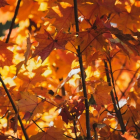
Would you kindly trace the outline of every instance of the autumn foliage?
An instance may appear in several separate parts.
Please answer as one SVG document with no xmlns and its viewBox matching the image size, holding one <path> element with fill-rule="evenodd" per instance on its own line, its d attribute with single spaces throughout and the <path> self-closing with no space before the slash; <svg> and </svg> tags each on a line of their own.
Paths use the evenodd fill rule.
<svg viewBox="0 0 140 140">
<path fill-rule="evenodd" d="M 135 140 L 140 139 L 140 78 L 139 74 L 140 70 L 140 0 L 0 0 L 0 22 L 4 25 L 7 21 L 11 21 L 11 25 L 8 30 L 3 30 L 3 34 L 0 38 L 0 140 L 73 140 Z M 14 27 L 15 23 L 19 27 Z"/>
</svg>

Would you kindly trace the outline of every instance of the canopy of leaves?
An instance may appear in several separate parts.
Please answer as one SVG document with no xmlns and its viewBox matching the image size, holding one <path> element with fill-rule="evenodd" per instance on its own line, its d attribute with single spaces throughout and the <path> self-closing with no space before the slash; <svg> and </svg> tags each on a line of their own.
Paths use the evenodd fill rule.
<svg viewBox="0 0 140 140">
<path fill-rule="evenodd" d="M 4 25 L 7 21 L 11 21 L 11 27 L 7 30 L 0 29 L 3 33 L 3 36 L 0 36 L 0 76 L 3 80 L 4 84 L 0 84 L 0 139 L 4 140 L 11 139 L 25 139 L 24 128 L 31 140 L 61 140 L 72 139 L 81 140 L 88 139 L 87 134 L 87 128 L 90 127 L 91 140 L 101 140 L 105 139 L 114 140 L 133 140 L 140 139 L 140 78 L 139 76 L 140 70 L 140 1 L 138 0 L 47 0 L 0 0 L 0 23 Z M 13 24 L 18 24 L 18 27 L 13 28 Z M 16 109 L 12 108 L 14 103 Z M 23 128 L 19 122 L 23 124 Z M 77 8 L 76 7 L 74 2 L 76 2 Z"/>
</svg>

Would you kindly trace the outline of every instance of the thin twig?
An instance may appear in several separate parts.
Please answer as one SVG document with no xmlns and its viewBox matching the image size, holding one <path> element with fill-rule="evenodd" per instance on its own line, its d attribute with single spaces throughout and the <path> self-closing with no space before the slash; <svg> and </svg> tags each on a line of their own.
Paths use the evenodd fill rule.
<svg viewBox="0 0 140 140">
<path fill-rule="evenodd" d="M 36 96 L 39 98 L 43 100 L 56 107 L 58 107 L 58 106 L 54 104 L 49 101 L 44 97 Z"/>
<path fill-rule="evenodd" d="M 62 134 L 68 138 L 74 139 L 76 138 L 73 138 L 65 134 Z"/>
<path fill-rule="evenodd" d="M 81 52 L 81 54 L 85 51 L 90 44 L 98 37 L 104 33 L 106 32 L 101 32 L 101 33 L 94 37 L 88 44 Z"/>
<path fill-rule="evenodd" d="M 120 110 L 121 109 L 117 109 L 116 103 L 113 91 L 112 89 L 110 93 L 112 99 L 113 105 L 116 113 L 117 119 L 118 117 L 119 125 L 120 123 L 122 133 L 125 133 L 126 129 L 124 125 L 124 124 Z M 107 62 L 105 60 L 104 62 L 105 68 L 107 79 L 107 83 L 108 81 L 109 86 L 111 86 L 111 81 L 109 73 L 107 70 L 108 68 Z M 113 76 L 113 75 L 112 70 L 109 71 L 112 73 L 111 76 Z"/>
<path fill-rule="evenodd" d="M 77 140 L 78 140 L 77 134 L 76 131 L 76 123 L 75 119 L 73 119 L 74 131 L 76 139 Z M 74 116 L 73 116 L 74 118 L 76 117 Z"/>
<path fill-rule="evenodd" d="M 25 128 L 26 130 L 33 124 L 35 123 L 30 123 L 30 125 L 29 125 Z M 38 121 L 42 116 L 38 118 L 37 118 L 34 122 Z"/>
<path fill-rule="evenodd" d="M 128 85 L 124 92 L 122 94 L 121 99 L 123 97 L 128 89 L 132 83 L 134 79 L 140 68 L 140 66 L 136 71 L 131 79 L 131 80 Z"/>
<path fill-rule="evenodd" d="M 41 131 L 45 133 L 45 131 L 35 122 L 37 121 L 32 120 L 33 122 Z M 62 134 L 68 138 L 75 139 L 65 134 Z"/>
<path fill-rule="evenodd" d="M 84 136 L 85 138 L 85 135 L 83 129 L 79 120 L 80 119 L 77 119 L 80 126 L 81 131 L 82 130 Z"/>
<path fill-rule="evenodd" d="M 6 92 L 9 99 L 16 114 L 18 113 L 18 111 L 15 105 L 9 92 L 1 77 L 1 74 L 0 76 L 0 80 L 5 90 L 5 92 Z M 23 132 L 26 139 L 27 140 L 29 140 L 28 136 L 24 127 L 21 119 L 19 115 L 18 114 L 18 119 L 21 126 Z"/>
<path fill-rule="evenodd" d="M 126 69 L 116 69 L 118 70 L 114 70 L 113 73 L 113 74 L 118 71 L 123 71 L 124 70 L 128 71 L 135 72 L 134 70 Z M 121 74 L 120 72 L 118 75 Z M 118 79 L 117 77 L 116 80 Z"/>
<path fill-rule="evenodd" d="M 32 120 L 35 125 L 43 132 L 45 133 L 45 131 L 35 122 L 37 121 Z"/>
<path fill-rule="evenodd" d="M 117 95 L 115 87 L 115 83 L 112 69 L 111 60 L 108 60 L 110 68 L 110 72 L 113 86 L 114 92 L 116 97 L 115 98 L 117 103 L 116 103 L 118 107 L 117 111 L 117 115 L 122 131 L 123 135 L 124 134 L 126 130 L 123 120 L 122 116 L 119 105 L 119 101 Z"/>
<path fill-rule="evenodd" d="M 6 112 L 0 119 L 4 118 L 9 111 L 8 109 Z"/>
<path fill-rule="evenodd" d="M 83 65 L 82 56 L 80 50 L 80 46 L 78 45 L 77 53 L 78 53 L 80 67 L 81 73 L 82 83 L 83 87 L 83 91 L 85 99 L 86 114 L 86 121 L 87 135 L 87 140 L 90 140 L 91 139 L 90 132 L 90 126 L 89 111 L 89 107 L 87 98 L 87 94 L 85 80 L 84 70 Z M 75 19 L 76 29 L 77 35 L 79 31 L 78 18 L 78 11 L 77 4 L 77 0 L 74 0 L 74 13 Z"/>
<path fill-rule="evenodd" d="M 14 16 L 12 20 L 11 24 L 7 38 L 5 42 L 8 43 L 10 38 L 11 33 L 14 26 L 16 17 L 18 13 L 19 8 L 21 0 L 18 0 L 17 5 L 15 11 Z"/>
<path fill-rule="evenodd" d="M 91 27 L 93 25 L 91 24 L 89 19 L 91 18 L 87 19 L 86 18 L 82 12 L 78 9 L 79 13 L 82 13 L 80 14 L 84 16 L 84 20 L 88 23 L 90 24 Z"/>
<path fill-rule="evenodd" d="M 65 48 L 65 50 L 67 50 L 76 55 L 78 54 L 70 50 Z"/>
</svg>

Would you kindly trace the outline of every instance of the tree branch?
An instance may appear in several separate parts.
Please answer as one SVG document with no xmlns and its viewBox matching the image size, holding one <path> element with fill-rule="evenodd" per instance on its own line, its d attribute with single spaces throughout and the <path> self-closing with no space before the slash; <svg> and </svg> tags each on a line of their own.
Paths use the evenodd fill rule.
<svg viewBox="0 0 140 140">
<path fill-rule="evenodd" d="M 5 42 L 6 43 L 10 42 L 9 41 L 12 30 L 15 23 L 16 16 L 17 16 L 20 4 L 21 0 L 18 0 L 17 5 L 15 11 L 14 16 L 12 20 L 11 24 L 7 38 Z"/>
<path fill-rule="evenodd" d="M 18 111 L 15 105 L 9 92 L 1 77 L 1 74 L 0 76 L 0 81 L 2 84 L 5 90 L 5 92 L 6 92 L 9 99 L 16 114 L 18 113 Z M 18 119 L 21 126 L 23 132 L 26 139 L 27 140 L 29 140 L 28 136 L 24 127 L 21 119 L 19 115 L 18 114 Z"/>
<path fill-rule="evenodd" d="M 89 107 L 87 98 L 87 94 L 85 81 L 84 70 L 83 65 L 82 56 L 80 52 L 80 46 L 78 45 L 77 53 L 78 53 L 80 67 L 81 73 L 82 82 L 84 95 L 85 99 L 86 114 L 86 121 L 87 135 L 87 140 L 90 140 L 91 139 L 90 132 L 90 126 L 89 111 Z M 77 35 L 79 31 L 78 18 L 78 11 L 77 4 L 77 0 L 74 0 L 74 11 L 75 19 L 76 29 Z"/>
<path fill-rule="evenodd" d="M 116 113 L 117 119 L 118 117 L 119 125 L 120 123 L 122 133 L 124 134 L 126 130 L 122 117 L 119 106 L 118 105 L 118 101 L 117 104 L 117 106 L 116 105 L 116 103 L 113 91 L 112 89 L 110 93 L 114 107 Z M 108 85 L 111 86 L 111 79 L 112 78 L 112 82 L 113 82 L 112 84 L 113 84 L 113 89 L 114 87 L 114 81 L 113 80 L 114 80 L 112 76 L 113 76 L 111 64 L 110 66 L 111 70 L 110 68 L 111 76 L 111 78 L 110 77 L 108 70 L 108 66 L 106 61 L 104 61 L 105 68 L 107 79 Z M 110 61 L 109 64 L 111 63 Z M 118 106 L 118 109 L 117 107 Z"/>
</svg>

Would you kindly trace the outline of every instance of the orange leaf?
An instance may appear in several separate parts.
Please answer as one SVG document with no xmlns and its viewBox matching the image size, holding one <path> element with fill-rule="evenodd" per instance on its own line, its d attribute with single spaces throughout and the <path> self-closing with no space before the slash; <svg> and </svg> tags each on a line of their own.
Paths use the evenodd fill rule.
<svg viewBox="0 0 140 140">
<path fill-rule="evenodd" d="M 56 26 L 57 30 L 61 30 L 62 29 L 67 30 L 72 26 L 70 25 L 74 24 L 74 9 L 72 5 L 71 5 L 67 3 L 61 2 L 59 3 L 58 4 L 58 5 L 53 7 L 49 9 L 49 11 L 47 15 L 48 18 L 54 18 L 56 19 L 54 23 L 52 24 Z"/>
<path fill-rule="evenodd" d="M 97 104 L 102 104 L 103 105 L 107 104 L 111 102 L 111 97 L 108 93 L 112 90 L 113 87 L 111 86 L 105 85 L 99 84 L 101 85 L 97 85 L 96 90 L 94 96 L 95 100 Z"/>
<path fill-rule="evenodd" d="M 6 65 L 8 66 L 12 65 L 13 52 L 12 52 L 6 48 L 14 44 L 10 43 L 6 43 L 2 41 L 0 41 L 0 67 L 2 67 Z"/>
<path fill-rule="evenodd" d="M 68 40 L 70 40 L 73 35 L 71 34 L 67 34 L 62 32 L 62 30 L 58 33 L 57 34 L 54 39 L 53 39 L 49 33 L 50 32 L 48 32 L 45 30 L 44 34 L 37 34 L 35 37 L 35 38 L 39 43 L 38 47 L 36 47 L 34 54 L 31 56 L 34 57 L 38 55 L 41 56 L 42 61 L 43 61 L 47 58 L 54 48 L 59 49 L 65 49 L 65 46 Z"/>
<path fill-rule="evenodd" d="M 21 94 L 22 98 L 23 99 L 19 100 L 17 104 L 19 108 L 19 111 L 22 111 L 28 113 L 26 112 L 31 112 L 30 116 L 29 114 L 27 119 L 27 116 L 26 119 L 26 120 L 30 120 L 29 121 L 38 113 L 42 113 L 43 112 L 43 108 L 42 105 L 43 107 L 43 102 L 39 102 L 38 104 L 38 101 L 37 96 L 28 92 L 22 92 Z M 28 114 L 24 114 L 26 115 Z M 25 116 L 24 117 L 25 120 Z"/>
<path fill-rule="evenodd" d="M 19 111 L 28 112 L 26 111 L 31 111 L 37 106 L 38 102 L 37 96 L 28 92 L 22 92 L 21 95 L 22 99 L 18 101 L 18 104 L 17 104 L 19 108 Z"/>
<path fill-rule="evenodd" d="M 135 136 L 132 136 L 129 132 L 125 132 L 124 136 L 123 134 L 122 137 L 126 138 L 126 140 L 137 140 L 133 137 Z"/>
<path fill-rule="evenodd" d="M 68 138 L 64 137 L 63 132 L 64 134 L 63 130 L 59 129 L 60 128 L 51 127 L 45 132 L 40 132 L 37 134 L 30 137 L 30 140 L 47 140 L 45 139 L 52 140 L 65 140 Z"/>
</svg>

